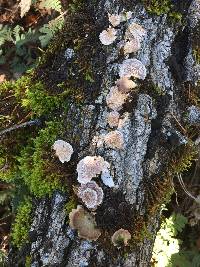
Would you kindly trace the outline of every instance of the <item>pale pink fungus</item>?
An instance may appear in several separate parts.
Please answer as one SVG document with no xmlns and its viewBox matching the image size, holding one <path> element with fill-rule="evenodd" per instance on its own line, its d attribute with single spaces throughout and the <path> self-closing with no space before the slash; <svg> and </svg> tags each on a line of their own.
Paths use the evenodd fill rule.
<svg viewBox="0 0 200 267">
<path fill-rule="evenodd" d="M 98 206 L 102 203 L 103 199 L 103 192 L 102 188 L 98 186 L 98 185 L 95 181 L 91 181 L 86 184 L 82 184 L 78 189 L 77 196 L 81 199 L 88 209 L 95 210 L 97 209 L 97 205 Z"/>
<path fill-rule="evenodd" d="M 125 102 L 126 98 L 127 100 L 128 95 L 123 93 L 119 91 L 117 86 L 112 86 L 114 87 L 111 87 L 110 91 L 106 98 L 106 102 L 109 108 L 113 110 L 118 111 L 122 108 L 122 106 Z"/>
<path fill-rule="evenodd" d="M 70 161 L 72 153 L 73 153 L 73 149 L 71 145 L 68 143 L 62 140 L 58 140 L 54 142 L 53 149 L 55 150 L 56 154 L 57 155 L 59 159 L 62 163 Z"/>
<path fill-rule="evenodd" d="M 142 40 L 147 33 L 145 29 L 140 25 L 136 23 L 131 23 L 128 27 L 126 32 L 125 35 L 125 39 L 130 39 L 128 40 L 134 39 L 138 39 L 139 41 L 143 41 Z"/>
<path fill-rule="evenodd" d="M 78 165 L 77 163 L 78 180 L 81 184 L 85 184 L 91 181 L 91 179 L 95 177 L 101 173 L 106 167 L 105 163 L 106 161 L 100 156 L 86 156 L 86 157 L 79 161 Z"/>
<path fill-rule="evenodd" d="M 128 77 L 123 77 L 119 79 L 116 82 L 116 84 L 120 92 L 125 93 L 131 92 L 130 91 L 130 90 L 138 86 L 137 85 L 134 81 L 130 80 Z"/>
<path fill-rule="evenodd" d="M 138 60 L 134 58 L 130 59 L 127 59 L 123 61 L 119 68 L 119 76 L 122 77 L 129 77 L 127 78 L 133 77 L 138 78 L 144 80 L 146 76 L 146 68 L 141 61 Z"/>
<path fill-rule="evenodd" d="M 108 13 L 109 22 L 110 22 L 113 27 L 114 27 L 118 26 L 121 22 L 122 20 L 122 16 L 117 14 L 110 14 Z"/>
<path fill-rule="evenodd" d="M 110 112 L 107 116 L 107 121 L 110 127 L 116 127 L 118 126 L 120 114 L 116 111 L 114 111 Z"/>
<path fill-rule="evenodd" d="M 109 132 L 106 136 L 105 134 L 104 141 L 107 147 L 114 149 L 122 149 L 124 146 L 124 141 L 123 134 L 117 130 Z"/>
<path fill-rule="evenodd" d="M 115 29 L 110 27 L 111 28 L 109 28 L 106 30 L 104 30 L 100 33 L 99 38 L 102 44 L 105 45 L 109 45 L 111 44 L 116 40 L 117 36 L 116 37 L 117 31 Z"/>
<path fill-rule="evenodd" d="M 137 52 L 141 47 L 141 44 L 139 40 L 135 38 L 131 40 L 126 42 L 124 46 L 124 53 L 125 55 L 128 54 Z"/>
</svg>

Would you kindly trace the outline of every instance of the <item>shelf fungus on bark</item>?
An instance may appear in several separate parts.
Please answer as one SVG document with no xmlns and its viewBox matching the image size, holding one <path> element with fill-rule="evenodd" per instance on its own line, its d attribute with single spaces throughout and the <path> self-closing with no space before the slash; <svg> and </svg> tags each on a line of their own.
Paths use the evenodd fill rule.
<svg viewBox="0 0 200 267">
<path fill-rule="evenodd" d="M 136 23 L 134 23 L 134 22 L 130 24 L 127 29 L 125 33 L 125 39 L 128 40 L 137 39 L 138 41 L 142 41 L 142 40 L 147 33 L 145 29 L 140 25 Z"/>
<path fill-rule="evenodd" d="M 107 147 L 114 149 L 123 149 L 124 147 L 124 141 L 123 134 L 117 130 L 109 132 L 106 136 L 105 134 L 104 141 Z"/>
<path fill-rule="evenodd" d="M 122 62 L 119 67 L 119 75 L 122 79 L 122 77 L 126 77 L 128 78 L 133 77 L 144 80 L 146 76 L 146 68 L 142 62 L 134 58 L 130 59 L 127 59 Z"/>
<path fill-rule="evenodd" d="M 131 40 L 126 42 L 124 46 L 124 54 L 126 55 L 128 54 L 137 52 L 141 47 L 141 43 L 140 43 L 139 39 L 134 38 L 134 39 Z"/>
<path fill-rule="evenodd" d="M 113 237 L 112 235 L 111 240 L 114 246 L 115 246 L 119 247 L 123 245 L 126 246 L 128 245 L 128 241 L 131 239 L 131 235 L 128 230 L 122 229 L 122 228 L 118 230 L 113 234 Z"/>
<path fill-rule="evenodd" d="M 120 114 L 116 111 L 110 111 L 112 112 L 108 113 L 107 117 L 107 121 L 110 127 L 117 127 L 119 122 Z"/>
<path fill-rule="evenodd" d="M 122 107 L 126 100 L 128 96 L 128 95 L 121 92 L 119 90 L 117 86 L 112 86 L 114 87 L 111 87 L 110 91 L 106 98 L 106 102 L 109 108 L 116 111 L 119 111 Z"/>
<path fill-rule="evenodd" d="M 119 14 L 110 14 L 108 13 L 109 22 L 110 22 L 113 27 L 115 27 L 119 25 L 123 20 L 123 18 L 121 14 L 117 15 Z"/>
<path fill-rule="evenodd" d="M 73 153 L 73 149 L 71 145 L 69 143 L 62 140 L 56 140 L 53 145 L 53 149 L 55 150 L 56 154 L 57 155 L 59 159 L 62 163 L 70 161 L 71 157 L 71 156 Z"/>
<path fill-rule="evenodd" d="M 86 156 L 86 157 L 79 161 L 78 165 L 77 166 L 78 178 L 78 182 L 82 183 L 80 184 L 85 184 L 91 181 L 91 179 L 101 174 L 101 172 L 105 171 L 106 168 L 107 170 L 107 162 L 100 156 Z"/>
<path fill-rule="evenodd" d="M 78 205 L 77 208 L 72 210 L 69 215 L 69 221 L 70 219 L 69 225 L 72 229 L 76 229 L 78 232 L 78 236 L 82 238 L 86 239 L 90 241 L 96 241 L 99 237 L 101 234 L 100 229 L 98 229 L 96 224 L 94 216 L 90 213 L 84 210 L 84 208 L 80 205 Z"/>
<path fill-rule="evenodd" d="M 119 91 L 123 93 L 128 93 L 132 90 L 130 89 L 133 89 L 137 87 L 137 84 L 133 81 L 127 77 L 122 77 L 116 81 L 116 85 L 117 85 Z"/>
<path fill-rule="evenodd" d="M 121 22 L 124 22 L 132 18 L 132 12 L 130 11 L 126 12 L 122 12 L 119 14 L 112 14 L 108 13 L 108 17 L 109 21 L 113 27 L 117 27 Z"/>
<path fill-rule="evenodd" d="M 115 28 L 110 27 L 108 28 L 106 29 L 108 30 L 104 30 L 100 33 L 99 38 L 102 44 L 105 45 L 109 45 L 113 43 L 116 39 L 117 38 L 116 33 L 117 35 L 117 30 L 113 29 Z"/>
<path fill-rule="evenodd" d="M 78 188 L 77 195 L 82 201 L 88 209 L 95 210 L 96 210 L 98 206 L 102 203 L 104 194 L 102 189 L 95 181 L 91 181 L 86 184 L 83 184 L 79 187 Z"/>
</svg>

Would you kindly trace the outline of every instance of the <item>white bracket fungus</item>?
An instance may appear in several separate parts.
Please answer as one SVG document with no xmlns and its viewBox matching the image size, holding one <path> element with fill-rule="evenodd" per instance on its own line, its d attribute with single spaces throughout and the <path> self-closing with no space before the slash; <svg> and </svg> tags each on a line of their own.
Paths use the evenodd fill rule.
<svg viewBox="0 0 200 267">
<path fill-rule="evenodd" d="M 121 109 L 123 104 L 124 104 L 126 99 L 127 99 L 128 95 L 121 92 L 119 90 L 117 86 L 112 86 L 114 87 L 111 87 L 110 91 L 106 98 L 106 102 L 109 108 L 113 110 L 118 111 Z"/>
<path fill-rule="evenodd" d="M 122 149 L 124 146 L 124 141 L 123 134 L 117 130 L 109 132 L 106 136 L 105 134 L 104 141 L 107 147 L 114 149 Z"/>
<path fill-rule="evenodd" d="M 53 148 L 56 152 L 56 156 L 57 155 L 59 159 L 62 163 L 70 161 L 72 153 L 73 153 L 73 149 L 71 145 L 68 143 L 62 140 L 58 140 L 54 142 Z"/>
<path fill-rule="evenodd" d="M 128 54 L 137 52 L 141 47 L 141 43 L 140 43 L 139 39 L 134 38 L 134 39 L 131 40 L 126 42 L 124 46 L 124 54 L 126 55 Z"/>
<path fill-rule="evenodd" d="M 140 41 L 141 41 L 147 33 L 145 29 L 140 25 L 136 23 L 131 23 L 128 27 L 126 32 L 125 35 L 125 39 L 127 40 L 136 39 Z"/>
<path fill-rule="evenodd" d="M 122 19 L 122 15 L 121 14 L 117 15 L 119 14 L 110 14 L 108 13 L 109 22 L 110 22 L 113 27 L 115 27 L 119 25 L 123 20 Z"/>
<path fill-rule="evenodd" d="M 98 206 L 102 203 L 103 199 L 103 191 L 101 187 L 94 181 L 91 181 L 86 184 L 82 184 L 78 189 L 77 196 L 81 199 L 88 209 L 95 210 L 97 209 L 97 205 Z"/>
<path fill-rule="evenodd" d="M 127 77 L 122 77 L 116 81 L 116 85 L 117 85 L 119 91 L 123 93 L 129 93 L 131 89 L 136 88 L 137 86 L 137 84 L 133 81 Z"/>
<path fill-rule="evenodd" d="M 111 28 L 107 28 L 107 30 L 104 30 L 100 33 L 99 38 L 102 44 L 105 45 L 109 45 L 113 43 L 116 39 L 117 38 L 116 33 L 117 35 L 117 30 L 113 29 L 115 28 L 109 27 Z"/>
<path fill-rule="evenodd" d="M 101 172 L 107 169 L 107 162 L 100 156 L 86 156 L 86 157 L 79 161 L 78 165 L 77 166 L 78 178 L 78 182 L 82 184 L 85 184 L 91 181 L 91 179 L 101 174 Z"/>
<path fill-rule="evenodd" d="M 118 126 L 120 114 L 116 111 L 111 111 L 113 112 L 108 113 L 107 117 L 107 121 L 110 127 L 116 127 Z"/>
<path fill-rule="evenodd" d="M 122 77 L 129 77 L 127 78 L 133 77 L 138 78 L 144 80 L 146 76 L 146 68 L 141 61 L 138 60 L 134 58 L 132 59 L 127 59 L 122 62 L 119 67 L 119 76 Z"/>
</svg>

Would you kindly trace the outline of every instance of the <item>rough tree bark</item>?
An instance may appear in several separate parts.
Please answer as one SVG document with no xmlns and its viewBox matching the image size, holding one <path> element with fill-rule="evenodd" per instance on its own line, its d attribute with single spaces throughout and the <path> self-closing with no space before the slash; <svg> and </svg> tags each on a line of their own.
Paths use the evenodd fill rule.
<svg viewBox="0 0 200 267">
<path fill-rule="evenodd" d="M 190 148 L 185 130 L 183 116 L 190 104 L 187 98 L 188 86 L 194 84 L 198 78 L 198 70 L 193 58 L 192 49 L 194 35 L 198 25 L 200 2 L 197 0 L 184 2 L 179 8 L 184 15 L 184 25 L 180 23 L 172 23 L 165 14 L 160 16 L 149 15 L 141 3 L 129 1 L 100 0 L 96 1 L 86 1 L 83 9 L 73 17 L 77 26 L 81 28 L 81 37 L 88 49 L 77 53 L 82 56 L 80 64 L 84 63 L 84 56 L 91 61 L 94 82 L 84 88 L 84 104 L 80 107 L 74 103 L 70 103 L 66 123 L 71 125 L 68 131 L 69 136 L 73 136 L 72 145 L 74 136 L 78 137 L 79 143 L 76 148 L 76 158 L 71 159 L 76 163 L 83 157 L 89 155 L 100 155 L 111 164 L 111 172 L 116 188 L 109 188 L 100 183 L 104 192 L 104 202 L 96 211 L 96 222 L 102 233 L 101 237 L 96 241 L 91 242 L 77 237 L 77 232 L 69 227 L 64 207 L 69 198 L 67 194 L 56 191 L 51 199 L 47 198 L 36 200 L 36 207 L 30 233 L 30 244 L 21 249 L 18 253 L 10 254 L 10 266 L 20 266 L 26 250 L 30 250 L 30 254 L 32 261 L 31 267 L 46 266 L 81 267 L 85 266 L 142 267 L 149 266 L 155 236 L 159 226 L 161 205 L 168 199 L 172 189 L 171 180 L 175 168 L 172 163 L 174 158 L 178 161 Z M 118 77 L 118 66 L 124 59 L 116 42 L 109 46 L 103 46 L 100 42 L 98 37 L 101 31 L 108 27 L 107 11 L 112 14 L 124 10 L 133 12 L 131 20 L 141 25 L 148 31 L 141 48 L 133 57 L 141 61 L 147 67 L 147 78 L 143 81 L 139 80 L 139 89 L 131 94 L 121 113 L 123 120 L 120 130 L 124 137 L 125 143 L 124 149 L 119 150 L 97 147 L 92 141 L 94 136 L 108 133 L 110 129 L 106 122 L 106 117 L 109 110 L 105 101 L 106 96 Z M 68 55 L 69 49 L 74 49 L 74 42 L 68 42 L 68 46 L 62 45 L 60 49 L 54 49 L 37 69 L 37 75 L 52 88 L 66 79 L 68 64 L 72 64 L 76 57 L 76 49 L 72 58 Z M 128 229 L 132 235 L 130 247 L 118 249 L 111 244 L 110 237 L 119 228 Z M 70 35 L 74 26 L 69 26 L 71 18 L 67 18 L 67 24 L 62 34 L 62 38 Z M 126 24 L 122 23 L 118 28 L 118 37 L 123 34 Z M 78 73 L 74 70 L 74 80 L 82 82 Z M 58 35 L 57 43 L 62 42 Z M 77 183 L 74 177 L 74 184 Z"/>
</svg>

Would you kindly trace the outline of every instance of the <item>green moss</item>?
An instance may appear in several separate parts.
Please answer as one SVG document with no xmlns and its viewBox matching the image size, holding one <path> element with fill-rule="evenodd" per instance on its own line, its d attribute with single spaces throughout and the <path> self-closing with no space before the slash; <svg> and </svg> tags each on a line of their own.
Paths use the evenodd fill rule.
<svg viewBox="0 0 200 267">
<path fill-rule="evenodd" d="M 83 8 L 84 4 L 84 0 L 71 0 L 69 6 L 68 5 L 69 10 L 72 14 L 79 11 L 79 10 Z"/>
<path fill-rule="evenodd" d="M 69 201 L 66 203 L 64 208 L 67 215 L 68 217 L 69 215 L 69 213 L 73 210 L 71 209 L 76 209 L 77 205 L 77 202 L 74 196 L 75 195 L 71 195 L 69 198 Z"/>
<path fill-rule="evenodd" d="M 192 142 L 189 142 L 189 143 L 184 146 L 183 146 L 178 150 L 176 152 L 172 158 L 171 162 L 171 166 L 169 168 L 170 170 L 174 175 L 182 173 L 185 171 L 189 170 L 193 162 L 198 154 L 197 148 L 194 146 Z"/>
<path fill-rule="evenodd" d="M 32 204 L 30 199 L 26 199 L 18 208 L 16 217 L 14 223 L 12 227 L 12 231 L 11 236 L 13 245 L 14 245 L 18 248 L 19 248 L 24 244 L 28 242 L 28 235 L 32 220 L 31 218 L 32 208 Z"/>
<path fill-rule="evenodd" d="M 159 16 L 164 14 L 168 14 L 169 17 L 174 20 L 181 21 L 182 17 L 182 14 L 178 12 L 176 12 L 174 5 L 171 0 L 162 0 L 164 1 L 156 0 L 142 0 L 142 2 L 147 10 L 150 14 L 158 15 Z"/>
<path fill-rule="evenodd" d="M 25 183 L 29 188 L 32 193 L 36 196 L 40 197 L 46 195 L 46 194 L 50 195 L 56 189 L 62 189 L 62 178 L 64 177 L 63 170 L 58 162 L 57 158 L 53 157 L 54 153 L 51 148 L 54 142 L 62 132 L 62 126 L 60 122 L 50 122 L 46 124 L 46 128 L 40 130 L 38 136 L 34 139 L 33 139 L 31 144 L 24 148 L 21 153 L 20 157 L 18 157 L 19 164 L 19 168 L 21 172 L 21 175 Z"/>
<path fill-rule="evenodd" d="M 57 109 L 62 108 L 64 112 L 65 111 L 67 110 L 69 102 L 68 99 L 72 93 L 73 92 L 69 89 L 65 89 L 63 92 L 55 94 L 56 95 L 51 95 L 42 83 L 43 82 L 38 82 L 31 86 L 29 84 L 29 88 L 26 89 L 24 98 L 22 100 L 22 107 L 24 107 L 31 110 L 35 115 L 39 116 L 44 115 L 48 115 Z"/>
<path fill-rule="evenodd" d="M 31 267 L 31 256 L 26 256 L 25 267 Z"/>
</svg>

